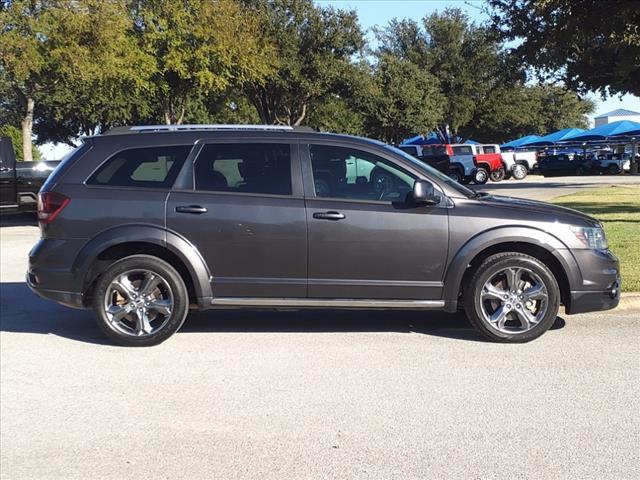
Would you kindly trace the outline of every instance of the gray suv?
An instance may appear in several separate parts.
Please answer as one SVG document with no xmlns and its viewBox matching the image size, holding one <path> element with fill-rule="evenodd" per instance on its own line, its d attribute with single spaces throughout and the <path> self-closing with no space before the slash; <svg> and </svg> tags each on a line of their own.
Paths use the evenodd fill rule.
<svg viewBox="0 0 640 480">
<path fill-rule="evenodd" d="M 599 221 L 572 210 L 539 202 L 475 193 L 400 150 L 374 140 L 281 127 L 195 126 L 173 127 L 122 127 L 88 139 L 52 173 L 38 195 L 41 238 L 30 253 L 27 281 L 34 293 L 73 308 L 93 308 L 102 331 L 119 344 L 145 346 L 161 343 L 179 329 L 190 309 L 243 308 L 409 309 L 456 311 L 463 307 L 471 323 L 487 338 L 501 342 L 527 342 L 543 334 L 554 323 L 561 302 L 569 314 L 614 308 L 620 300 L 619 263 L 608 247 Z"/>
</svg>

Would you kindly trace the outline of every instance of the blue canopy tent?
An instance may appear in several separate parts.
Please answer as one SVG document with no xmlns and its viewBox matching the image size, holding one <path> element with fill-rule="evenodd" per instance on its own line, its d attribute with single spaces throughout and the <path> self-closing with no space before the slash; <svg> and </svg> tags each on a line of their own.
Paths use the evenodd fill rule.
<svg viewBox="0 0 640 480">
<path fill-rule="evenodd" d="M 475 145 L 480 143 L 476 141 L 471 139 L 469 139 L 463 143 L 468 144 Z"/>
<path fill-rule="evenodd" d="M 501 144 L 501 148 L 516 148 L 520 147 L 523 143 L 540 138 L 540 136 L 536 135 L 528 135 L 517 139 L 513 140 L 502 145 Z"/>
<path fill-rule="evenodd" d="M 544 136 L 525 141 L 519 145 L 523 147 L 528 146 L 546 146 L 555 144 L 562 141 L 566 138 L 579 134 L 586 130 L 575 128 L 567 128 L 548 134 Z"/>
<path fill-rule="evenodd" d="M 400 145 L 421 145 L 440 144 L 442 143 L 438 138 L 435 133 L 430 133 L 425 136 L 419 135 L 410 138 L 403 141 Z"/>
<path fill-rule="evenodd" d="M 605 140 L 610 137 L 619 136 L 628 136 L 633 134 L 632 132 L 640 130 L 640 123 L 626 120 L 624 120 L 602 125 L 590 130 L 572 135 L 565 136 L 562 142 L 571 142 L 573 143 L 589 141 Z"/>
</svg>

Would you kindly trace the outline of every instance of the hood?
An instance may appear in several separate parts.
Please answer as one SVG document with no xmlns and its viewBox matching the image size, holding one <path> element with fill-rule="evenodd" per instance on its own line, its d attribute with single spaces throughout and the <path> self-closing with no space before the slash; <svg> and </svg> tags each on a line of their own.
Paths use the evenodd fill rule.
<svg viewBox="0 0 640 480">
<path fill-rule="evenodd" d="M 582 226 L 597 227 L 601 226 L 600 222 L 594 218 L 576 210 L 540 201 L 531 200 L 497 195 L 487 195 L 489 196 L 477 198 L 481 202 L 512 209 L 516 209 L 524 215 L 528 213 L 537 214 L 545 217 L 545 221 L 561 223 Z"/>
</svg>

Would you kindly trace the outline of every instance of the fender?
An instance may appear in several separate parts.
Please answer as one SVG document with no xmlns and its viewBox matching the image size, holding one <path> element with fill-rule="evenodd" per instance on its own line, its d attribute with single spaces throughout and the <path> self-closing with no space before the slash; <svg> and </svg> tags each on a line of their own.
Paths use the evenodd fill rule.
<svg viewBox="0 0 640 480">
<path fill-rule="evenodd" d="M 189 271 L 197 298 L 212 297 L 211 276 L 204 260 L 195 246 L 182 237 L 173 232 L 169 232 L 160 226 L 145 224 L 128 224 L 103 231 L 85 244 L 77 256 L 72 266 L 72 273 L 88 281 L 86 277 L 89 273 L 89 268 L 100 253 L 113 246 L 124 243 L 138 242 L 154 244 L 167 249 L 181 260 Z"/>
<path fill-rule="evenodd" d="M 482 232 L 469 240 L 456 252 L 448 266 L 445 276 L 443 299 L 449 301 L 457 301 L 460 287 L 464 274 L 470 262 L 481 252 L 487 248 L 498 244 L 515 242 L 535 245 L 544 249 L 556 258 L 566 274 L 571 290 L 581 283 L 581 279 L 575 277 L 580 271 L 574 256 L 568 248 L 561 240 L 545 231 L 531 227 L 522 227 L 507 226 L 498 227 Z"/>
</svg>

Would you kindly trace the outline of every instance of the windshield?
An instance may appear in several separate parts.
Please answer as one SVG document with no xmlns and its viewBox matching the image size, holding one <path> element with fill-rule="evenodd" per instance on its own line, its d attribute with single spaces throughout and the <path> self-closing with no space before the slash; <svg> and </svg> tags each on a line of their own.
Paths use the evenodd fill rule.
<svg viewBox="0 0 640 480">
<path fill-rule="evenodd" d="M 406 160 L 419 169 L 426 172 L 430 175 L 436 177 L 436 178 L 463 195 L 469 198 L 476 196 L 474 191 L 458 183 L 436 169 L 420 161 L 414 157 L 393 146 L 385 145 L 385 148 L 401 156 Z"/>
</svg>

